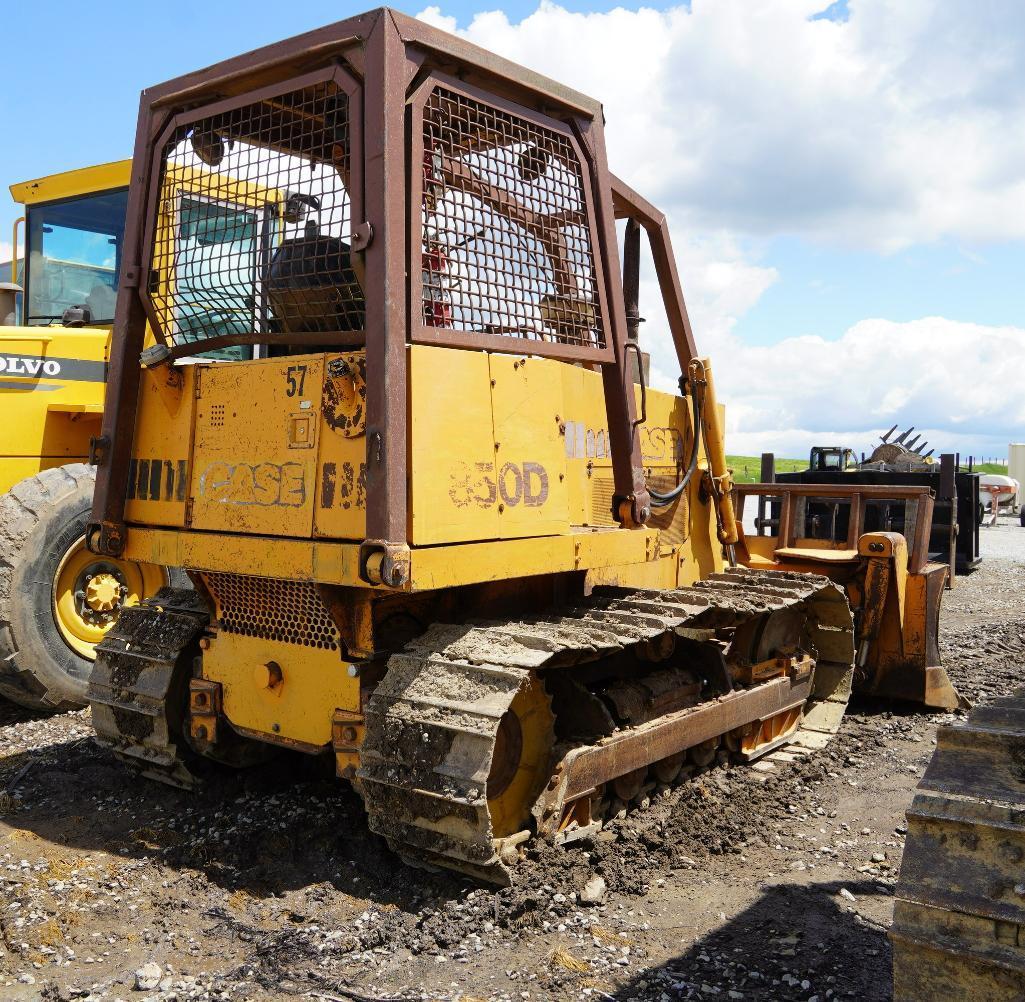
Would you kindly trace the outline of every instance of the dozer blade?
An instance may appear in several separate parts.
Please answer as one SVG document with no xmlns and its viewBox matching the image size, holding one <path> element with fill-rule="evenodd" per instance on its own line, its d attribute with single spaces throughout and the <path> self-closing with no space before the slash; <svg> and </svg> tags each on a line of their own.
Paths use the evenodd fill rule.
<svg viewBox="0 0 1025 1002">
<path fill-rule="evenodd" d="M 1013 696 L 973 710 L 966 723 L 939 729 L 937 748 L 907 814 L 908 828 L 891 933 L 894 969 L 894 998 L 900 1002 L 943 1002 L 970 999 L 1004 1002 L 1025 998 L 1025 688 Z"/>
<path fill-rule="evenodd" d="M 924 677 L 924 695 L 922 702 L 926 707 L 950 710 L 959 708 L 968 709 L 969 704 L 953 685 L 945 669 L 939 666 L 934 666 L 925 668 Z"/>
<path fill-rule="evenodd" d="M 939 710 L 969 709 L 969 704 L 953 685 L 945 669 L 939 665 L 923 667 L 898 661 L 879 672 L 869 683 L 859 682 L 856 677 L 855 691 L 884 699 L 905 701 L 918 704 L 927 708 Z"/>
<path fill-rule="evenodd" d="M 861 638 L 859 649 L 864 653 L 866 646 L 875 653 L 867 668 L 859 668 L 855 675 L 855 691 L 886 699 L 906 701 L 941 710 L 968 709 L 968 704 L 957 691 L 940 662 L 939 635 L 940 610 L 948 573 L 946 568 L 932 566 L 924 575 L 910 576 L 903 587 L 904 599 L 894 596 L 892 574 L 885 574 L 875 579 L 884 583 L 882 588 L 872 587 L 874 571 L 869 568 L 863 604 L 873 611 L 876 624 L 868 638 Z M 898 641 L 883 642 L 878 622 L 881 617 L 892 614 L 901 600 L 906 604 L 899 626 L 902 634 Z M 891 620 L 891 630 L 898 626 Z"/>
</svg>

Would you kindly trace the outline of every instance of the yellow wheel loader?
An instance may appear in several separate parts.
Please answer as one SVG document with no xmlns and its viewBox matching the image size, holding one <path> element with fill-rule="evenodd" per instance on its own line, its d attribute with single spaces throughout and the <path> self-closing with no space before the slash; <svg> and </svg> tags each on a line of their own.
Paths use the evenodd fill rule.
<svg viewBox="0 0 1025 1002">
<path fill-rule="evenodd" d="M 123 607 L 153 594 L 169 582 L 167 572 L 148 563 L 93 555 L 85 547 L 85 530 L 92 504 L 94 470 L 87 464 L 89 440 L 99 433 L 124 226 L 130 163 L 124 162 L 83 169 L 14 185 L 10 193 L 27 211 L 15 227 L 15 249 L 19 223 L 25 223 L 24 303 L 21 318 L 16 307 L 17 286 L 9 285 L 0 292 L 0 455 L 0 696 L 34 709 L 83 707 L 96 646 Z"/>
<path fill-rule="evenodd" d="M 99 475 L 87 545 L 95 556 L 184 569 L 195 590 L 168 588 L 126 610 L 100 644 L 88 692 L 98 738 L 144 775 L 189 788 L 207 759 L 241 765 L 275 747 L 330 757 L 363 798 L 371 827 L 410 863 L 448 867 L 491 882 L 508 882 L 526 839 L 581 837 L 630 804 L 719 760 L 749 761 L 789 743 L 819 748 L 838 727 L 855 673 L 855 628 L 844 590 L 820 572 L 736 566 L 737 533 L 711 367 L 696 351 L 665 223 L 658 211 L 608 171 L 601 105 L 582 94 L 389 9 L 375 10 L 146 90 L 141 97 L 103 429 L 93 444 Z M 681 371 L 679 396 L 647 388 L 638 336 L 640 233 L 646 231 Z M 190 175 L 209 230 L 229 237 L 184 252 L 180 183 Z M 281 195 L 242 226 L 222 194 L 229 187 L 249 206 L 265 191 Z"/>
<path fill-rule="evenodd" d="M 91 509 L 95 472 L 87 463 L 90 440 L 99 435 L 123 243 L 131 161 L 123 161 L 67 172 L 11 186 L 12 197 L 27 210 L 14 227 L 14 247 L 23 223 L 25 250 L 23 305 L 19 315 L 16 295 L 23 290 L 11 284 L 0 292 L 0 404 L 4 419 L 0 432 L 0 695 L 33 709 L 65 709 L 83 706 L 96 647 L 124 607 L 152 595 L 171 580 L 171 572 L 150 563 L 91 554 L 85 546 L 85 529 Z M 280 193 L 254 190 L 236 177 L 204 182 L 201 198 L 196 196 L 195 172 L 185 171 L 175 180 L 175 203 L 166 210 L 174 215 L 179 266 L 225 244 L 242 256 L 248 242 L 271 238 L 283 208 Z M 224 289 L 203 317 L 206 324 L 230 324 L 231 288 Z M 248 349 L 205 352 L 204 357 L 249 357 Z M 219 199 L 219 215 L 211 217 L 210 197 Z M 173 577 L 179 587 L 190 586 L 182 572 Z"/>
</svg>

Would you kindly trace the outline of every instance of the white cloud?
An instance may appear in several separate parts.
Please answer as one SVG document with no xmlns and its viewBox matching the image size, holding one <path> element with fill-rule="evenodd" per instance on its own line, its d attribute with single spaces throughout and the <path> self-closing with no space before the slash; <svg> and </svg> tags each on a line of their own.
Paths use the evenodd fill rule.
<svg viewBox="0 0 1025 1002">
<path fill-rule="evenodd" d="M 1012 0 L 982 4 L 960 0 L 850 0 L 848 21 L 810 20 L 828 0 L 693 0 L 692 8 L 575 14 L 547 2 L 515 25 L 501 12 L 480 13 L 460 33 L 477 43 L 559 79 L 605 101 L 612 168 L 667 211 L 678 227 L 724 227 L 737 234 L 793 233 L 860 246 L 891 249 L 948 235 L 967 240 L 1025 238 L 1025 131 L 1020 128 L 1025 106 L 1025 4 Z M 419 16 L 450 31 L 458 26 L 436 6 Z"/>
<path fill-rule="evenodd" d="M 12 244 L 7 241 L 0 240 L 0 263 L 11 261 L 12 251 Z"/>
<path fill-rule="evenodd" d="M 1005 454 L 1007 442 L 1020 435 L 1025 419 L 1025 402 L 1020 389 L 1021 372 L 1025 372 L 1025 328 L 991 327 L 934 317 L 903 323 L 872 319 L 859 322 L 835 342 L 815 337 L 794 337 L 763 348 L 732 342 L 720 346 L 713 355 L 718 395 L 726 403 L 729 451 L 741 454 L 774 451 L 780 455 L 804 455 L 812 444 L 838 444 L 868 452 L 880 433 L 893 425 L 916 425 L 938 452 Z"/>
<path fill-rule="evenodd" d="M 699 294 L 689 297 L 700 353 L 711 356 L 718 397 L 726 405 L 729 452 L 743 455 L 771 451 L 787 457 L 805 456 L 812 445 L 833 444 L 868 452 L 890 426 L 918 427 L 938 453 L 1005 455 L 1007 442 L 1021 439 L 1025 420 L 1025 397 L 1021 392 L 1021 375 L 1025 370 L 1025 328 L 988 326 L 931 317 L 900 323 L 876 318 L 859 322 L 834 341 L 815 336 L 790 337 L 769 345 L 747 345 L 731 332 L 736 320 L 775 278 L 774 270 L 745 264 L 742 260 L 700 256 L 702 248 L 687 247 L 681 268 Z M 651 383 L 662 390 L 675 391 L 679 370 L 664 315 L 643 306 L 659 300 L 656 281 L 641 282 L 642 311 L 650 321 L 641 332 L 643 348 L 651 352 Z M 709 274 L 727 275 L 726 291 L 720 292 Z"/>
<path fill-rule="evenodd" d="M 775 269 L 750 263 L 727 234 L 721 233 L 704 239 L 694 238 L 674 247 L 691 323 L 695 331 L 699 350 L 707 351 L 709 345 L 731 343 L 731 335 L 737 320 L 753 306 L 765 291 L 779 277 Z M 675 391 L 680 370 L 673 347 L 657 281 L 644 248 L 642 252 L 642 271 L 639 301 L 646 322 L 641 332 L 642 347 L 651 353 L 652 385 L 665 390 Z"/>
<path fill-rule="evenodd" d="M 865 451 L 892 424 L 923 426 L 938 451 L 1002 453 L 1025 421 L 1025 405 L 1016 385 L 1025 366 L 1025 331 L 928 318 L 901 324 L 875 319 L 862 321 L 833 343 L 817 337 L 793 337 L 768 347 L 745 346 L 733 333 L 735 323 L 778 277 L 776 270 L 751 260 L 749 249 L 765 237 L 784 234 L 884 252 L 945 237 L 967 242 L 1025 239 L 1025 4 L 1010 0 L 980 4 L 961 0 L 850 0 L 846 23 L 811 19 L 829 0 L 694 0 L 690 8 L 573 14 L 547 1 L 515 25 L 501 12 L 481 13 L 462 29 L 437 6 L 423 11 L 421 18 L 604 100 L 611 167 L 667 213 L 699 349 L 712 354 L 720 397 L 727 402 L 730 452 L 804 455 L 811 445 L 832 442 Z M 652 383 L 672 390 L 679 374 L 652 273 L 644 270 L 641 291 L 644 347 L 652 351 Z"/>
</svg>

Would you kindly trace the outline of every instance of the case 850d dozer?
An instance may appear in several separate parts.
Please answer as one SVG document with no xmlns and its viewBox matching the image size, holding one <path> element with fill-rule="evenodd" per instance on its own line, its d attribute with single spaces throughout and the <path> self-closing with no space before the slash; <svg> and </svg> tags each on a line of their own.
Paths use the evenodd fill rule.
<svg viewBox="0 0 1025 1002">
<path fill-rule="evenodd" d="M 723 756 L 749 760 L 789 742 L 820 746 L 837 727 L 850 691 L 856 643 L 845 593 L 824 575 L 723 566 L 737 537 L 710 365 L 697 357 L 663 217 L 607 170 L 601 107 L 589 98 L 386 8 L 271 46 L 146 91 L 141 99 L 110 377 L 89 546 L 97 553 L 187 569 L 196 591 L 169 589 L 125 612 L 101 645 L 89 692 L 99 737 L 145 774 L 188 787 L 205 758 L 239 765 L 277 746 L 332 756 L 363 797 L 370 823 L 405 858 L 503 882 L 530 834 L 565 838 L 594 830 L 610 812 Z M 250 251 L 225 243 L 200 259 L 176 257 L 168 192 L 182 167 L 287 195 L 280 227 Z M 644 388 L 637 336 L 640 232 L 647 231 L 682 374 L 680 397 Z M 241 332 L 203 324 L 229 285 Z M 251 345 L 252 359 L 188 364 L 202 350 Z M 625 220 L 623 265 L 617 247 L 616 219 Z"/>
</svg>

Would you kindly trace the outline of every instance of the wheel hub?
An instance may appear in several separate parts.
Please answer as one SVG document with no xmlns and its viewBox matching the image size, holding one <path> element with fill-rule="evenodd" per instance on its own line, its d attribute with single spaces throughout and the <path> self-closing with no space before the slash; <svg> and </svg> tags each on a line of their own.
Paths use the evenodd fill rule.
<svg viewBox="0 0 1025 1002">
<path fill-rule="evenodd" d="M 75 583 L 74 592 L 76 610 L 85 622 L 94 625 L 106 625 L 113 621 L 119 612 L 129 588 L 123 572 L 113 564 L 98 561 L 88 565 L 81 570 Z"/>
<path fill-rule="evenodd" d="M 99 558 L 87 549 L 84 537 L 79 537 L 65 553 L 55 571 L 52 595 L 52 608 L 55 624 L 63 639 L 74 653 L 89 661 L 94 660 L 96 646 L 115 622 L 123 609 L 138 602 L 141 597 L 153 594 L 167 582 L 165 570 L 153 565 Z"/>
<path fill-rule="evenodd" d="M 120 605 L 122 594 L 121 584 L 114 575 L 108 572 L 103 572 L 90 578 L 86 584 L 85 593 L 85 603 L 88 608 L 97 613 L 109 613 Z"/>
</svg>

